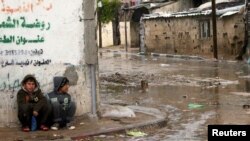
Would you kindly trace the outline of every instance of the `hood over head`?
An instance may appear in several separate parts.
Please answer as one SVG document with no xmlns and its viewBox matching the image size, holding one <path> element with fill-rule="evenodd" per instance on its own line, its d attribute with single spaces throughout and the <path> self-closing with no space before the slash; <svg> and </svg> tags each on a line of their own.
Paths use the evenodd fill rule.
<svg viewBox="0 0 250 141">
<path fill-rule="evenodd" d="M 61 86 L 62 88 L 65 84 L 69 83 L 69 79 L 68 81 L 67 77 L 60 76 L 56 76 L 56 78 L 55 76 L 53 80 L 54 84 L 54 91 L 58 91 Z"/>
<path fill-rule="evenodd" d="M 29 74 L 27 75 L 23 78 L 23 79 L 21 83 L 21 84 L 23 87 L 25 83 L 29 80 L 34 80 L 35 82 L 35 86 L 37 90 L 40 86 L 39 83 L 36 79 L 34 75 Z"/>
</svg>

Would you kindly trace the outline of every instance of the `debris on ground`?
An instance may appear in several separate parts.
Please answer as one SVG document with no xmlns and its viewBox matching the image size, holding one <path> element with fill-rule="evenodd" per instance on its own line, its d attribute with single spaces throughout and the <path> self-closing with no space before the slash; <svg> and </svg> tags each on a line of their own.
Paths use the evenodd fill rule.
<svg viewBox="0 0 250 141">
<path fill-rule="evenodd" d="M 148 84 L 148 81 L 146 80 L 141 80 L 141 88 L 142 92 L 144 92 L 148 91 L 148 86 L 149 88 Z"/>
<path fill-rule="evenodd" d="M 132 131 L 127 131 L 126 134 L 130 136 L 136 137 L 140 137 L 147 136 L 147 134 L 143 132 L 135 130 L 130 130 Z"/>
<path fill-rule="evenodd" d="M 193 103 L 189 103 L 188 106 L 189 109 L 193 109 L 202 108 L 204 105 Z"/>
<path fill-rule="evenodd" d="M 187 95 L 184 95 L 181 97 L 186 98 L 187 98 Z"/>
<path fill-rule="evenodd" d="M 118 118 L 125 117 L 134 117 L 136 116 L 133 110 L 127 107 L 118 105 L 112 105 L 102 104 L 102 106 L 100 106 L 100 113 L 101 115 L 99 116 L 104 117 L 111 117 L 109 118 L 116 117 L 120 117 Z"/>
<path fill-rule="evenodd" d="M 222 79 L 218 77 L 219 78 L 207 78 L 188 76 L 181 75 L 165 74 L 164 75 L 153 73 L 144 73 L 140 72 L 126 73 L 120 73 L 116 72 L 115 74 L 101 74 L 100 76 L 101 86 L 105 86 L 113 88 L 114 86 L 131 87 L 141 87 L 141 81 L 147 81 L 152 86 L 166 85 L 173 86 L 185 86 L 200 87 L 208 89 L 208 88 L 221 87 L 226 87 L 224 86 L 239 84 L 239 81 L 234 81 Z"/>
<path fill-rule="evenodd" d="M 123 77 L 125 76 L 117 72 L 116 73 L 111 75 L 107 77 L 101 77 L 100 79 L 103 81 L 111 82 L 116 83 L 123 84 L 127 84 L 128 79 L 127 81 L 126 77 Z"/>
<path fill-rule="evenodd" d="M 161 67 L 169 67 L 171 65 L 167 64 L 160 64 Z"/>
<path fill-rule="evenodd" d="M 235 94 L 236 95 L 249 97 L 250 95 L 250 93 L 246 92 L 230 92 L 231 94 Z"/>
<path fill-rule="evenodd" d="M 243 104 L 243 109 L 249 109 L 250 107 L 250 105 L 246 104 L 244 106 Z"/>
</svg>

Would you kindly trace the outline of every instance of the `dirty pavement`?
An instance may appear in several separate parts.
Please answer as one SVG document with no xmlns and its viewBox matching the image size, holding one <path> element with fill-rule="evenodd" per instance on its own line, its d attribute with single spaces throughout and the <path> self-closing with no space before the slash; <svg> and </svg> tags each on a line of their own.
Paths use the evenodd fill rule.
<svg viewBox="0 0 250 141">
<path fill-rule="evenodd" d="M 18 128 L 0 128 L 0 140 L 13 140 L 17 141 L 36 140 L 63 140 L 68 141 L 72 140 L 109 141 L 160 141 L 165 140 L 172 141 L 176 140 L 189 141 L 202 141 L 207 140 L 207 125 L 212 124 L 246 124 L 250 123 L 250 74 L 250 65 L 243 61 L 239 62 L 235 61 L 216 61 L 212 60 L 172 57 L 168 57 L 145 55 L 139 55 L 137 49 L 131 49 L 126 53 L 124 48 L 115 47 L 99 49 L 99 76 L 101 107 L 100 114 L 102 118 L 77 117 L 75 121 L 76 129 L 72 130 L 62 129 L 64 130 L 43 132 L 41 131 L 26 133 L 21 132 Z"/>
</svg>

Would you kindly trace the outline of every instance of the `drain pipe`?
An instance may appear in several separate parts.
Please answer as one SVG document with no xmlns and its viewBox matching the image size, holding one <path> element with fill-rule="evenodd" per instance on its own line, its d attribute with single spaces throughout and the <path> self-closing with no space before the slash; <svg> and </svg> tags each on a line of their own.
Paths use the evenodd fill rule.
<svg viewBox="0 0 250 141">
<path fill-rule="evenodd" d="M 97 117 L 97 104 L 96 99 L 97 101 L 96 94 L 96 78 L 95 65 L 91 64 L 90 66 L 89 64 L 90 71 L 91 77 L 90 75 L 91 79 L 91 93 L 92 101 L 91 99 L 92 107 L 92 115 L 95 117 Z"/>
<path fill-rule="evenodd" d="M 86 79 L 87 83 L 88 91 L 90 94 L 91 100 L 90 98 L 91 105 L 91 109 L 88 110 L 90 110 L 89 115 L 91 119 L 96 119 L 98 107 L 97 102 L 98 96 L 97 98 L 98 92 L 96 89 L 97 87 L 96 73 L 98 65 L 98 48 L 96 42 L 96 27 L 97 23 L 96 19 L 97 17 L 96 12 L 97 0 L 83 0 L 82 3 L 83 8 L 83 12 L 81 12 L 85 14 L 82 15 L 84 22 L 83 27 L 84 25 L 83 45 L 84 45 L 83 52 L 84 50 L 83 62 L 85 67 L 86 64 L 86 72 L 87 70 Z"/>
</svg>

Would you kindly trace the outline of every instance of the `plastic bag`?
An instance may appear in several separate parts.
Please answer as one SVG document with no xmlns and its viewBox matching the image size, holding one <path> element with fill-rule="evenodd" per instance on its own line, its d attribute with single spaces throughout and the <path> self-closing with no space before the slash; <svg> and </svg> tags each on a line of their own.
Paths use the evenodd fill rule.
<svg viewBox="0 0 250 141">
<path fill-rule="evenodd" d="M 200 104 L 191 103 L 189 104 L 188 105 L 189 110 L 190 109 L 194 109 L 201 108 L 204 106 Z"/>
</svg>

